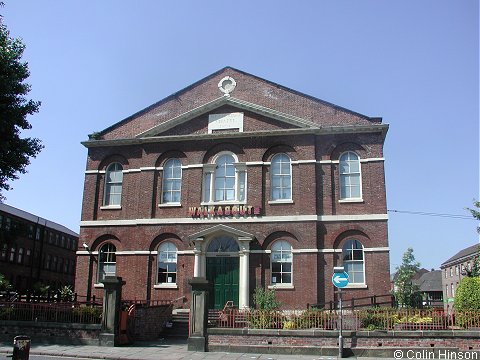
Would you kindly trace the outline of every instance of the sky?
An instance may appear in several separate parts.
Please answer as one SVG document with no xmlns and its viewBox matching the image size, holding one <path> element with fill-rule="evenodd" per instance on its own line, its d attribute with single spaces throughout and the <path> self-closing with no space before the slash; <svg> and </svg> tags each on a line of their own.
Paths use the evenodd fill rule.
<svg viewBox="0 0 480 360">
<path fill-rule="evenodd" d="M 80 144 L 90 133 L 101 130 L 226 66 L 230 66 L 365 115 L 381 118 L 390 125 L 385 144 L 385 163 L 388 209 L 411 212 L 461 215 L 466 218 L 418 215 L 389 211 L 389 237 L 391 269 L 401 264 L 402 254 L 411 246 L 417 260 L 427 269 L 436 268 L 460 250 L 478 242 L 477 225 L 466 210 L 479 195 L 479 0 L 431 0 L 253 1 L 130 1 L 106 0 L 100 1 L 4 0 L 5 5 L 0 11 L 12 37 L 21 37 L 26 46 L 23 59 L 28 62 L 31 75 L 27 81 L 33 87 L 28 97 L 43 102 L 39 112 L 28 118 L 33 128 L 22 135 L 41 138 L 45 148 L 28 167 L 28 173 L 11 183 L 13 190 L 5 193 L 6 203 L 63 225 L 79 233 L 79 228 L 87 150 Z"/>
</svg>

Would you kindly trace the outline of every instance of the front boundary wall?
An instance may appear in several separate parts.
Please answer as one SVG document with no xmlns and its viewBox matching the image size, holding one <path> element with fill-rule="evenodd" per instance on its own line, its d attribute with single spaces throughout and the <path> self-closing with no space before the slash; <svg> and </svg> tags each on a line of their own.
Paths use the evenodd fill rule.
<svg viewBox="0 0 480 360">
<path fill-rule="evenodd" d="M 480 359 L 480 331 L 477 329 L 468 331 L 463 330 L 395 331 L 343 331 L 344 347 L 344 355 L 380 357 L 393 357 L 396 350 L 402 351 L 405 358 L 410 355 L 416 358 L 453 358 L 448 356 L 462 351 L 469 359 Z M 290 354 L 299 354 L 323 356 L 333 356 L 338 355 L 338 332 L 326 330 L 285 330 L 208 328 L 208 351 L 242 352 L 255 353 Z"/>
<path fill-rule="evenodd" d="M 32 344 L 39 343 L 60 344 L 83 345 L 98 345 L 101 328 L 101 324 L 84 324 L 66 323 L 44 322 L 18 321 L 0 321 L 0 340 L 12 343 L 15 336 L 20 335 L 24 335 L 29 336 L 32 340 Z"/>
</svg>

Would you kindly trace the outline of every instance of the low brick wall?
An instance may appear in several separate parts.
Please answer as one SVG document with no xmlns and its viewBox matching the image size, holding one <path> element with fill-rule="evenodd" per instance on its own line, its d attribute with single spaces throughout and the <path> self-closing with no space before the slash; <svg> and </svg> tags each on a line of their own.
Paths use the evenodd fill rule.
<svg viewBox="0 0 480 360">
<path fill-rule="evenodd" d="M 136 307 L 135 311 L 134 330 L 134 340 L 144 341 L 157 339 L 162 336 L 165 328 L 164 326 L 167 321 L 171 321 L 172 317 L 172 305 L 159 305 L 161 306 L 140 307 L 142 306 Z"/>
<path fill-rule="evenodd" d="M 12 321 L 0 321 L 0 340 L 12 343 L 15 336 L 20 335 L 25 335 L 30 337 L 33 344 L 37 343 L 68 344 L 72 344 L 98 345 L 101 328 L 101 324 L 84 324 L 64 323 L 42 322 Z"/>
<path fill-rule="evenodd" d="M 452 352 L 465 351 L 476 352 L 476 358 L 480 359 L 480 331 L 444 330 L 446 331 L 343 331 L 345 353 L 348 355 L 365 356 L 394 357 L 394 350 L 403 350 L 405 355 L 408 350 L 425 352 L 433 358 L 443 351 Z M 257 352 L 291 354 L 331 355 L 338 355 L 338 332 L 326 330 L 273 330 L 209 328 L 208 333 L 208 351 L 247 352 Z"/>
</svg>

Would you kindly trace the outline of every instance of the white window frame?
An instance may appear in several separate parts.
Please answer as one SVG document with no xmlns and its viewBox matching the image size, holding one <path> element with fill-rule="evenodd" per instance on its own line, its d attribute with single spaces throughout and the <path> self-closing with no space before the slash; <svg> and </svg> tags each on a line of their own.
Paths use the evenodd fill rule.
<svg viewBox="0 0 480 360">
<path fill-rule="evenodd" d="M 204 165 L 203 178 L 202 201 L 201 205 L 218 204 L 245 204 L 247 200 L 247 180 L 246 163 L 238 163 L 238 158 L 233 152 L 220 152 L 213 158 L 211 163 Z M 222 156 L 231 156 L 233 159 L 233 165 L 235 173 L 234 189 L 235 193 L 235 198 L 232 200 L 223 200 L 215 201 L 215 191 L 216 193 L 215 185 L 217 162 Z M 242 188 L 242 176 L 243 178 L 243 190 Z M 243 199 L 241 198 L 242 192 L 243 191 Z"/>
<path fill-rule="evenodd" d="M 346 271 L 349 275 L 349 284 L 346 286 L 348 287 L 366 286 L 365 261 L 365 254 L 364 247 L 361 241 L 355 238 L 351 238 L 346 240 L 342 248 L 342 263 Z M 358 271 L 354 271 L 351 275 L 347 269 L 349 264 L 357 264 L 361 262 L 362 266 L 363 282 L 354 282 L 355 273 L 359 273 Z M 354 258 L 353 253 L 361 251 L 361 255 L 362 259 L 360 260 Z M 347 251 L 352 254 L 352 259 L 345 260 L 345 256 Z M 361 249 L 354 248 L 355 240 L 361 245 Z"/>
<path fill-rule="evenodd" d="M 116 276 L 116 248 L 114 244 L 110 242 L 107 242 L 100 247 L 98 254 L 98 260 L 97 279 L 97 283 L 101 283 L 102 279 L 103 281 L 106 276 Z M 114 271 L 110 271 L 106 272 L 104 270 L 104 265 L 113 265 Z M 106 259 L 103 259 L 104 254 L 106 254 Z"/>
<path fill-rule="evenodd" d="M 167 241 L 161 243 L 158 249 L 157 255 L 156 270 L 156 283 L 153 288 L 178 288 L 177 282 L 178 276 L 178 249 L 176 245 L 171 241 Z M 159 279 L 160 271 L 159 267 L 160 263 L 166 264 L 167 268 L 166 274 L 167 282 L 160 282 Z M 168 271 L 168 264 L 172 264 L 175 263 L 175 272 L 171 271 Z M 175 281 L 168 281 L 169 274 L 175 274 Z M 161 261 L 163 256 L 166 261 Z"/>
<path fill-rule="evenodd" d="M 278 153 L 273 156 L 271 160 L 270 167 L 270 199 L 269 203 L 291 203 L 293 198 L 292 166 L 291 159 L 286 153 Z M 283 178 L 288 177 L 288 182 L 290 193 L 290 197 L 279 197 L 278 199 L 274 199 L 274 190 L 278 188 L 283 189 L 283 187 L 274 187 L 274 177 L 278 177 L 282 183 Z M 287 163 L 280 161 L 280 173 L 276 174 L 273 172 L 273 168 L 274 162 L 283 156 L 288 158 L 288 174 L 283 173 L 284 166 L 281 165 Z"/>
<path fill-rule="evenodd" d="M 286 289 L 293 288 L 293 249 L 290 243 L 286 240 L 281 239 L 274 242 L 271 247 L 270 266 L 270 284 L 269 288 L 282 289 Z M 281 268 L 280 273 L 281 275 L 286 274 L 290 274 L 290 282 L 280 282 L 274 281 L 273 272 L 273 263 L 280 263 Z M 290 264 L 290 271 L 283 271 L 283 264 Z M 290 254 L 286 258 L 291 261 L 284 261 L 284 254 Z M 285 246 L 288 245 L 288 249 L 284 249 Z M 277 271 L 274 273 L 278 273 Z"/>
<path fill-rule="evenodd" d="M 103 208 L 121 208 L 123 185 L 123 166 L 118 162 L 114 162 L 109 164 L 106 170 L 105 174 L 104 193 L 103 204 Z M 109 181 L 109 173 L 113 172 L 115 171 L 122 175 L 121 176 L 120 179 L 115 179 L 115 181 Z M 120 186 L 120 193 L 112 193 L 108 190 L 115 185 Z M 118 204 L 112 204 L 112 195 L 119 195 L 120 200 Z"/>
<path fill-rule="evenodd" d="M 362 180 L 361 160 L 359 155 L 355 152 L 351 151 L 348 151 L 341 154 L 339 158 L 339 202 L 363 202 Z M 350 179 L 358 176 L 359 182 L 359 196 L 357 197 L 352 196 L 351 188 L 354 186 L 346 185 L 345 182 L 346 178 Z M 358 166 L 358 172 L 354 172 L 350 170 L 351 166 L 350 163 L 356 161 L 351 159 L 343 160 L 341 159 L 349 155 L 352 154 L 357 158 Z M 349 169 L 348 172 L 342 172 L 342 161 L 346 161 Z M 349 189 L 348 193 L 345 189 L 346 196 L 342 196 L 343 190 L 344 188 Z"/>
<path fill-rule="evenodd" d="M 183 178 L 182 165 L 180 159 L 176 158 L 170 158 L 164 163 L 163 170 L 162 178 L 162 182 L 161 205 L 181 205 L 182 185 L 182 176 Z M 172 197 L 174 193 L 179 193 L 179 201 L 165 201 L 165 193 L 170 193 Z M 175 183 L 175 181 L 180 181 L 180 188 L 177 190 L 172 189 L 169 185 Z M 174 177 L 174 170 L 177 166 L 180 170 L 180 177 Z M 173 165 L 169 166 L 171 162 Z"/>
</svg>

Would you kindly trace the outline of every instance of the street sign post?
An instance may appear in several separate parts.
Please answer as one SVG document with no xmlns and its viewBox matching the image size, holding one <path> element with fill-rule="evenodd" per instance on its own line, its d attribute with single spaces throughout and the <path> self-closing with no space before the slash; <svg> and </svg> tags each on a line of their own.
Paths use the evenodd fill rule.
<svg viewBox="0 0 480 360">
<path fill-rule="evenodd" d="M 332 277 L 332 282 L 334 286 L 338 288 L 339 300 L 339 340 L 338 338 L 339 348 L 338 357 L 341 358 L 343 357 L 343 326 L 342 303 L 342 288 L 346 287 L 349 283 L 348 278 L 348 273 L 345 272 L 344 267 L 334 267 L 334 271 Z"/>
</svg>

